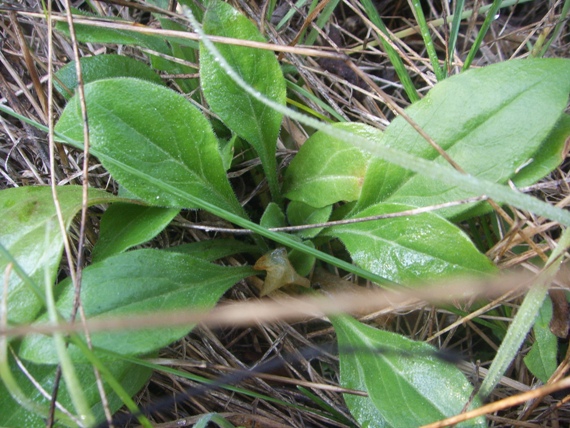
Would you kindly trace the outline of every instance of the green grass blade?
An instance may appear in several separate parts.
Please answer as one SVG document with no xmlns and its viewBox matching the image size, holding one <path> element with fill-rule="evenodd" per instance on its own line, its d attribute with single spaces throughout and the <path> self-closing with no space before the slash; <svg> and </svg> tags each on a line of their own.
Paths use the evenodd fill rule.
<svg viewBox="0 0 570 428">
<path fill-rule="evenodd" d="M 35 295 L 41 301 L 46 308 L 47 306 L 45 296 L 35 282 L 29 277 L 21 266 L 6 248 L 0 243 L 0 257 L 5 258 L 8 262 L 12 264 L 12 268 L 15 272 L 22 280 L 24 283 Z"/>
<path fill-rule="evenodd" d="M 340 0 L 331 0 L 323 9 L 319 15 L 316 21 L 316 25 L 321 29 L 323 29 L 329 20 Z M 307 45 L 313 45 L 315 42 L 319 34 L 317 30 L 313 29 L 306 38 L 305 43 Z M 311 11 L 315 8 L 311 7 Z"/>
<path fill-rule="evenodd" d="M 95 424 L 95 418 L 93 414 L 81 387 L 81 383 L 77 376 L 75 367 L 68 352 L 63 333 L 54 333 L 53 338 L 60 364 L 63 378 L 64 379 L 73 404 L 79 415 L 80 420 L 89 426 Z M 51 323 L 56 324 L 59 322 L 60 316 L 57 311 L 54 294 L 53 285 L 47 267 L 45 270 L 45 292 L 47 304 L 47 312 Z M 46 232 L 46 238 L 49 238 L 49 223 Z"/>
<path fill-rule="evenodd" d="M 419 26 L 422 37 L 434 72 L 439 82 L 445 78 L 443 70 L 439 64 L 439 61 L 426 19 L 422 7 L 420 0 L 412 0 L 413 11 Z"/>
<path fill-rule="evenodd" d="M 546 296 L 552 280 L 558 271 L 563 258 L 563 254 L 570 245 L 570 229 L 566 229 L 559 241 L 557 246 L 550 256 L 543 272 L 537 279 L 527 294 L 506 334 L 496 355 L 483 382 L 479 391 L 479 395 L 483 399 L 489 396 L 500 380 L 517 354 L 519 349 L 535 321 Z"/>
<path fill-rule="evenodd" d="M 76 335 L 72 335 L 71 340 L 82 352 L 93 366 L 99 371 L 102 377 L 132 413 L 138 415 L 138 419 L 142 426 L 146 428 L 152 428 L 152 424 L 150 422 L 144 415 L 140 414 L 139 410 L 136 404 L 128 393 L 100 359 L 96 356 L 83 340 Z"/>
<path fill-rule="evenodd" d="M 295 3 L 295 7 L 290 8 L 290 9 L 283 17 L 279 22 L 275 28 L 276 30 L 280 31 L 288 22 L 294 15 L 298 11 L 295 9 L 300 9 L 306 4 L 308 0 L 299 0 Z"/>
<path fill-rule="evenodd" d="M 474 43 L 470 50 L 463 66 L 463 70 L 467 70 L 470 66 L 475 56 L 479 50 L 481 44 L 489 29 L 491 24 L 495 19 L 497 13 L 502 4 L 503 0 L 494 0 L 491 6 L 488 11 L 485 19 L 481 27 Z"/>
<path fill-rule="evenodd" d="M 542 49 L 540 49 L 541 46 L 538 42 L 533 49 L 531 53 L 531 57 L 542 57 L 545 55 L 551 44 L 560 34 L 564 26 L 567 22 L 568 15 L 570 11 L 570 0 L 565 0 L 564 4 L 561 11 L 558 21 L 548 40 L 542 47 Z M 539 48 L 540 52 L 537 52 Z"/>
<path fill-rule="evenodd" d="M 406 93 L 411 102 L 416 101 L 420 99 L 419 95 L 413 83 L 409 74 L 396 50 L 381 36 L 379 36 L 382 45 L 403 86 Z M 373 5 L 372 0 L 362 0 L 362 4 L 369 19 L 388 39 L 390 35 L 374 4 Z"/>
<path fill-rule="evenodd" d="M 462 14 L 464 6 L 465 0 L 456 0 L 456 5 L 453 17 L 451 29 L 449 38 L 448 47 L 448 56 L 446 70 L 445 70 L 448 75 L 453 66 L 453 63 L 456 45 L 459 33 L 460 24 L 462 19 Z"/>
<path fill-rule="evenodd" d="M 288 89 L 298 93 L 298 94 L 309 99 L 322 108 L 332 116 L 340 122 L 346 122 L 346 119 L 339 114 L 332 108 L 327 104 L 307 90 L 300 86 L 294 83 L 289 80 L 286 80 L 286 84 Z M 330 121 L 329 119 L 326 120 Z"/>
<path fill-rule="evenodd" d="M 398 38 L 402 38 L 410 36 L 416 34 L 418 31 L 418 27 L 411 27 L 394 33 L 394 36 Z M 451 20 L 455 19 L 455 16 L 450 16 L 445 19 L 443 18 L 438 18 L 433 20 L 429 22 L 429 25 L 433 27 L 439 27 L 443 25 Z M 509 6 L 517 5 L 532 1 L 533 0 L 503 0 L 503 3 L 501 4 L 501 8 L 511 7 Z M 466 19 L 472 16 L 474 12 L 474 10 L 469 9 L 462 12 L 461 16 L 461 20 Z M 493 5 L 486 5 L 478 8 L 478 14 L 482 14 L 488 11 Z"/>
</svg>

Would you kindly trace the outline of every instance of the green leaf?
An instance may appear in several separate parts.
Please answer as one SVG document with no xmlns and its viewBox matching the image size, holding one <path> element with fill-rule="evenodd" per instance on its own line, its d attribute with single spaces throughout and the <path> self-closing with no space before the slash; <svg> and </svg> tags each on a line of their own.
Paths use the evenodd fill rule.
<svg viewBox="0 0 570 428">
<path fill-rule="evenodd" d="M 327 206 L 320 208 L 315 208 L 302 202 L 296 201 L 291 201 L 287 207 L 287 216 L 290 225 L 295 226 L 314 224 L 322 223 L 328 221 L 332 212 L 332 205 Z M 314 229 L 309 229 L 297 231 L 296 235 L 304 239 L 309 239 L 314 237 L 320 233 L 323 228 L 316 228 Z"/>
<path fill-rule="evenodd" d="M 53 284 L 59 266 L 63 248 L 63 239 L 61 235 L 50 187 L 42 187 L 25 186 L 0 191 L 0 244 L 12 256 L 27 275 L 39 286 L 43 288 L 46 273 Z M 8 319 L 10 323 L 22 323 L 31 322 L 43 307 L 43 290 L 38 296 L 13 269 L 8 282 Z M 65 224 L 67 228 L 76 214 L 81 209 L 82 199 L 82 188 L 78 186 L 62 186 L 57 188 L 58 196 Z M 116 199 L 113 195 L 101 190 L 89 189 L 89 205 L 111 202 Z M 0 254 L 0 271 L 5 272 L 10 260 Z"/>
<path fill-rule="evenodd" d="M 564 113 L 561 118 L 549 135 L 544 141 L 533 157 L 529 158 L 528 162 L 521 167 L 511 180 L 517 188 L 533 185 L 541 179 L 546 176 L 559 166 L 565 158 L 567 149 L 566 141 L 570 134 L 570 116 Z M 455 217 L 453 221 L 459 221 L 488 213 L 493 208 L 488 204 L 478 204 L 473 208 L 468 210 Z"/>
<path fill-rule="evenodd" d="M 562 163 L 565 157 L 565 149 L 566 141 L 570 135 L 570 115 L 564 113 L 559 121 L 544 142 L 533 158 L 529 159 L 530 163 L 522 169 L 513 177 L 513 181 L 517 187 L 532 185 L 542 178 L 546 176 Z"/>
<path fill-rule="evenodd" d="M 264 212 L 260 220 L 260 226 L 267 228 L 273 228 L 282 227 L 286 226 L 286 222 L 285 215 L 277 204 L 273 202 L 270 202 Z"/>
<path fill-rule="evenodd" d="M 549 325 L 552 318 L 552 303 L 550 298 L 546 298 L 541 308 L 533 329 L 535 341 L 530 351 L 524 358 L 524 363 L 534 376 L 545 384 L 557 368 L 557 349 L 558 341 L 555 335 L 551 331 Z"/>
<path fill-rule="evenodd" d="M 83 80 L 84 84 L 103 79 L 117 77 L 131 77 L 146 80 L 158 84 L 163 84 L 162 79 L 151 69 L 145 64 L 130 57 L 108 54 L 110 55 L 100 55 L 89 57 L 84 57 L 80 59 Z M 68 99 L 73 95 L 77 86 L 77 78 L 75 66 L 75 61 L 73 61 L 58 70 L 54 84 L 55 89 L 65 98 Z"/>
<path fill-rule="evenodd" d="M 408 283 L 415 280 L 439 278 L 454 275 L 470 275 L 496 271 L 494 265 L 482 254 L 477 249 L 461 229 L 436 214 L 425 213 L 418 215 L 377 220 L 332 227 L 324 233 L 340 238 L 350 253 L 353 261 L 359 266 L 387 279 L 399 283 Z M 360 212 L 355 218 L 380 215 L 407 210 L 412 207 L 399 204 L 378 204 Z"/>
<path fill-rule="evenodd" d="M 317 132 L 306 141 L 290 164 L 286 172 L 283 187 L 284 196 L 292 200 L 302 202 L 314 207 L 320 208 L 342 201 L 356 201 L 360 196 L 364 178 L 372 155 L 340 139 L 332 138 L 323 132 Z M 381 131 L 361 123 L 336 123 L 333 127 L 357 134 L 372 141 L 379 141 L 383 138 Z"/>
<path fill-rule="evenodd" d="M 91 147 L 94 153 L 116 180 L 139 198 L 151 205 L 190 208 L 187 200 L 163 191 L 162 183 L 184 190 L 242 217 L 246 215 L 229 184 L 218 149 L 218 142 L 208 122 L 201 113 L 184 98 L 169 89 L 139 79 L 122 78 L 96 81 L 85 86 L 85 95 L 89 116 Z M 68 104 L 56 127 L 56 131 L 75 141 L 82 141 L 82 127 L 81 112 L 78 97 L 74 97 Z"/>
<path fill-rule="evenodd" d="M 180 211 L 175 208 L 146 207 L 141 205 L 117 203 L 108 208 L 101 219 L 99 239 L 93 249 L 92 258 L 94 262 L 98 261 L 115 254 L 120 253 L 132 247 L 149 241 L 161 232 Z"/>
<path fill-rule="evenodd" d="M 12 398 L 2 382 L 0 382 L 0 426 L 17 428 L 24 427 L 44 426 L 49 406 L 49 402 L 31 382 L 16 364 L 13 358 L 10 358 L 10 365 L 14 376 L 19 386 L 29 399 L 41 406 L 45 409 L 46 413 L 42 415 L 35 414 L 18 403 Z M 113 376 L 119 381 L 128 394 L 133 395 L 141 389 L 151 376 L 152 370 L 146 367 L 118 360 L 114 360 L 108 367 Z M 92 366 L 87 364 L 78 364 L 76 368 L 78 376 L 81 380 L 83 390 L 96 418 L 100 422 L 104 421 L 105 417 L 96 383 Z M 26 368 L 38 384 L 51 395 L 57 365 L 41 365 L 30 363 L 24 363 Z M 73 406 L 66 387 L 65 382 L 61 382 L 57 400 L 67 409 L 73 412 Z M 112 413 L 118 410 L 123 404 L 117 395 L 113 393 L 110 387 L 104 382 L 110 409 Z M 56 414 L 57 426 L 63 426 L 78 427 L 77 423 L 74 423 L 57 410 Z"/>
<path fill-rule="evenodd" d="M 260 157 L 274 200 L 281 199 L 277 179 L 276 144 L 283 115 L 271 109 L 241 89 L 224 71 L 215 57 L 201 44 L 200 49 L 200 72 L 203 92 L 211 108 L 229 128 L 252 145 Z M 285 105 L 286 97 L 285 81 L 274 53 L 264 50 L 232 45 L 220 44 L 217 48 L 237 74 L 257 91 L 273 101 Z M 203 21 L 205 34 L 262 42 L 266 41 L 252 22 L 232 8 L 229 4 L 219 1 L 211 1 Z"/>
<path fill-rule="evenodd" d="M 226 291 L 238 281 L 254 273 L 250 267 L 229 268 L 209 263 L 185 254 L 147 249 L 133 251 L 113 256 L 87 267 L 83 272 L 82 289 L 82 302 L 88 320 L 120 316 L 141 315 L 161 311 L 204 309 L 211 308 Z M 101 332 L 91 334 L 93 346 L 128 355 L 144 354 L 157 350 L 186 335 L 194 327 L 190 325 L 182 327 L 162 328 L 150 328 L 146 331 L 126 332 Z M 21 357 L 37 363 L 50 364 L 58 363 L 52 339 L 46 336 L 30 335 L 23 340 L 20 352 Z M 68 317 L 73 306 L 74 290 L 69 280 L 60 285 L 61 294 L 57 302 L 57 308 L 64 317 Z M 73 344 L 69 348 L 70 355 L 76 359 L 82 360 L 80 352 Z M 46 321 L 45 314 L 38 321 Z"/>
<path fill-rule="evenodd" d="M 406 113 L 432 138 L 470 175 L 493 182 L 505 183 L 514 176 L 519 168 L 545 148 L 542 144 L 559 119 L 566 106 L 570 89 L 570 61 L 559 59 L 508 61 L 463 73 L 440 82 L 420 101 L 406 109 Z M 431 180 L 376 158 L 367 170 L 357 211 L 382 201 L 397 202 L 420 207 L 468 197 L 473 195 L 461 189 L 457 183 Z M 398 117 L 385 130 L 381 143 L 429 160 L 433 160 L 434 168 L 447 167 L 447 163 L 402 117 Z M 446 217 L 458 216 L 473 205 L 465 205 L 438 211 Z M 385 181 L 388 177 L 389 186 Z"/>
<path fill-rule="evenodd" d="M 416 427 L 461 413 L 465 404 L 469 402 L 473 388 L 461 372 L 454 366 L 445 362 L 433 355 L 435 348 L 422 342 L 416 342 L 394 333 L 374 329 L 346 316 L 331 319 L 337 335 L 340 353 L 340 371 L 341 385 L 346 388 L 368 391 L 369 397 L 363 397 L 345 394 L 344 398 L 352 414 L 361 426 L 376 427 Z M 464 427 L 486 426 L 484 416 L 458 425 Z M 470 408 L 481 406 L 480 400 L 474 399 Z"/>
</svg>

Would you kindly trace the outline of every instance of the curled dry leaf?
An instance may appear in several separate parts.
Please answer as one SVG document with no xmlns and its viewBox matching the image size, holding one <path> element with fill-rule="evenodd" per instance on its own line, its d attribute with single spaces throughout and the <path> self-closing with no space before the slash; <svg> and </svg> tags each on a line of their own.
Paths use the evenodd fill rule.
<svg viewBox="0 0 570 428">
<path fill-rule="evenodd" d="M 299 275 L 295 270 L 288 259 L 286 248 L 278 248 L 264 255 L 255 262 L 254 270 L 267 270 L 267 275 L 259 295 L 264 296 L 286 285 L 297 285 L 305 287 L 310 287 L 310 280 Z"/>
</svg>

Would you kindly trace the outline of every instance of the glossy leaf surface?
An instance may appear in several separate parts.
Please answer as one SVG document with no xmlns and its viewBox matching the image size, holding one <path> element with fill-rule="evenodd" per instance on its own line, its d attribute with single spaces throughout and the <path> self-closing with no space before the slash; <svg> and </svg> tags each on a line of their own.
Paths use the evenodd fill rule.
<svg viewBox="0 0 570 428">
<path fill-rule="evenodd" d="M 82 301 L 87 318 L 100 318 L 152 313 L 158 311 L 203 309 L 213 307 L 221 296 L 234 284 L 245 277 L 254 274 L 250 267 L 229 268 L 209 263 L 185 254 L 146 249 L 128 252 L 107 258 L 86 268 L 83 273 L 82 290 Z M 150 327 L 147 331 L 97 333 L 91 334 L 93 346 L 128 355 L 144 354 L 161 348 L 180 338 L 189 332 L 194 326 L 163 328 L 154 328 Z M 52 339 L 44 336 L 30 336 L 23 340 L 20 352 L 21 357 L 37 363 L 53 364 L 58 362 Z M 62 286 L 62 290 L 57 302 L 57 307 L 64 317 L 69 316 L 73 302 L 74 290 L 67 280 Z M 70 345 L 70 354 L 76 358 L 81 358 L 79 351 L 74 345 Z M 47 321 L 44 315 L 40 320 Z"/>
<path fill-rule="evenodd" d="M 459 228 L 443 218 L 431 212 L 412 216 L 377 220 L 332 227 L 324 233 L 339 237 L 350 253 L 353 261 L 358 265 L 393 282 L 408 283 L 415 280 L 439 278 L 452 275 L 470 275 L 494 271 L 494 266 L 484 255 L 480 253 L 469 239 Z M 377 204 L 361 212 L 355 218 L 380 215 L 408 210 L 409 206 L 398 204 Z"/>
<path fill-rule="evenodd" d="M 149 207 L 133 204 L 116 203 L 108 208 L 101 219 L 99 239 L 93 249 L 92 258 L 94 262 L 101 260 L 114 254 L 120 253 L 132 247 L 149 241 L 162 231 L 178 213 L 178 209 L 155 207 Z"/>
<path fill-rule="evenodd" d="M 435 348 L 425 343 L 413 341 L 397 334 L 372 328 L 346 316 L 332 318 L 332 322 L 337 334 L 340 352 L 340 373 L 342 387 L 367 391 L 370 397 L 362 397 L 346 394 L 345 400 L 352 414 L 361 426 L 376 427 L 416 427 L 461 413 L 465 404 L 469 402 L 473 388 L 461 372 L 454 365 L 444 362 L 435 355 Z M 485 418 L 478 418 L 457 425 L 463 427 L 486 427 Z M 475 408 L 482 404 L 475 398 L 470 408 Z"/>
<path fill-rule="evenodd" d="M 85 94 L 89 115 L 91 145 L 93 152 L 118 182 L 139 198 L 151 205 L 190 208 L 186 200 L 165 189 L 165 185 L 191 193 L 231 212 L 246 217 L 228 181 L 218 149 L 218 143 L 209 123 L 200 112 L 185 99 L 169 89 L 137 79 L 122 78 L 96 81 L 85 86 Z M 78 97 L 74 97 L 66 107 L 56 127 L 56 131 L 75 141 L 82 141 L 82 123 Z"/>
<path fill-rule="evenodd" d="M 0 243 L 10 254 L 24 271 L 43 291 L 46 272 L 53 283 L 60 261 L 63 248 L 63 241 L 57 219 L 51 188 L 46 186 L 39 187 L 25 186 L 0 191 Z M 44 304 L 16 273 L 13 269 L 8 284 L 8 322 L 19 323 L 32 322 Z M 57 188 L 60 205 L 65 224 L 69 226 L 73 218 L 81 208 L 82 188 L 78 186 L 62 186 Z M 98 204 L 115 201 L 115 196 L 101 190 L 89 189 L 89 205 Z M 5 272 L 9 261 L 0 254 L 0 271 Z"/>
<path fill-rule="evenodd" d="M 372 156 L 343 140 L 333 138 L 321 132 L 316 132 L 303 145 L 298 153 L 291 162 L 287 170 L 283 187 L 283 191 L 286 197 L 292 200 L 302 202 L 314 207 L 321 208 L 342 201 L 356 201 L 360 195 L 366 170 Z M 340 129 L 352 132 L 362 137 L 375 141 L 380 141 L 382 137 L 381 131 L 361 123 L 339 123 L 334 125 Z"/>
<path fill-rule="evenodd" d="M 82 75 L 84 84 L 103 79 L 118 77 L 131 77 L 145 80 L 162 85 L 163 81 L 154 71 L 145 64 L 130 57 L 108 54 L 110 55 L 99 55 L 88 57 L 84 57 L 80 60 Z M 77 86 L 77 78 L 75 66 L 75 62 L 73 61 L 60 68 L 56 74 L 57 79 L 54 80 L 54 87 L 64 98 L 69 99 L 73 95 Z"/>
<path fill-rule="evenodd" d="M 440 82 L 420 101 L 407 108 L 405 112 L 469 174 L 492 182 L 505 183 L 515 175 L 519 168 L 531 158 L 535 157 L 543 142 L 555 125 L 566 107 L 570 90 L 570 61 L 561 59 L 513 60 L 466 72 Z M 399 202 L 415 206 L 425 206 L 464 198 L 470 195 L 451 182 L 444 183 L 412 175 L 405 170 L 375 158 L 366 174 L 358 209 L 362 209 L 381 201 Z M 401 117 L 397 117 L 383 133 L 382 143 L 426 159 L 433 159 L 435 168 L 449 164 Z M 447 217 L 456 216 L 467 210 L 469 206 L 459 206 L 439 212 Z M 379 193 L 379 187 L 384 186 L 385 177 L 390 177 L 392 185 Z"/>
<path fill-rule="evenodd" d="M 281 125 L 282 115 L 263 104 L 244 91 L 228 76 L 214 56 L 201 43 L 200 52 L 200 73 L 203 92 L 211 108 L 231 130 L 250 143 L 258 153 L 273 193 L 277 185 L 276 177 L 277 165 L 275 156 L 277 139 Z M 284 105 L 286 96 L 285 81 L 274 53 L 269 51 L 234 45 L 218 44 L 216 47 L 238 75 L 257 91 L 273 101 Z M 212 1 L 209 5 L 203 21 L 203 28 L 206 34 L 253 41 L 266 42 L 254 24 L 228 4 L 220 1 Z M 279 195 L 273 195 L 275 199 Z"/>
</svg>

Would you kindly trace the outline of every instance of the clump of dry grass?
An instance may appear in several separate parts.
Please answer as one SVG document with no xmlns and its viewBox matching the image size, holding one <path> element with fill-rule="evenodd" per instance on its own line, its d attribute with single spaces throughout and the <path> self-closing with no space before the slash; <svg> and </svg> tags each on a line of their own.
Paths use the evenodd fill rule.
<svg viewBox="0 0 570 428">
<path fill-rule="evenodd" d="M 219 412 L 236 425 L 262 427 L 339 427 L 356 425 L 342 401 L 343 390 L 338 384 L 338 361 L 334 354 L 325 352 L 308 359 L 298 350 L 316 348 L 335 339 L 325 319 L 317 318 L 292 323 L 280 322 L 211 330 L 204 326 L 162 352 L 153 362 L 190 374 L 213 379 L 260 364 L 272 357 L 282 358 L 282 365 L 276 373 L 251 376 L 239 385 L 239 391 L 218 387 L 197 396 L 181 399 L 186 390 L 199 384 L 177 374 L 156 372 L 137 399 L 142 409 L 163 403 L 150 417 L 157 427 L 190 426 L 204 413 Z M 390 96 L 390 102 L 405 108 L 409 103 L 385 54 L 379 47 L 370 23 L 363 20 L 359 1 L 345 0 L 319 36 L 319 49 L 326 50 L 335 45 L 349 53 L 355 64 L 381 87 L 384 93 L 380 96 L 342 63 L 293 54 L 283 55 L 283 62 L 293 64 L 299 72 L 286 77 L 302 84 L 343 118 L 384 128 L 394 116 L 383 97 Z M 49 74 L 47 26 L 36 1 L 27 0 L 19 3 L 4 2 L 0 11 L 0 63 L 0 82 L 1 102 L 34 121 L 47 125 L 48 111 L 45 83 Z M 419 340 L 426 340 L 438 346 L 463 352 L 469 357 L 487 354 L 491 359 L 499 344 L 488 332 L 467 318 L 459 323 L 454 315 L 430 305 L 364 314 L 366 321 Z M 490 242 L 482 240 L 488 255 L 499 267 L 534 274 L 538 268 L 534 260 L 543 259 L 553 247 L 561 229 L 558 224 L 512 209 L 511 222 L 495 214 L 480 219 L 469 226 L 486 233 L 491 222 L 501 226 Z M 5 114 L 0 119 L 0 188 L 48 184 L 50 180 L 46 134 Z M 543 0 L 505 9 L 493 24 L 474 66 L 481 66 L 525 55 L 525 42 L 534 41 L 553 25 L 560 7 Z M 416 23 L 407 1 L 379 2 L 378 7 L 390 31 L 402 35 L 398 47 L 406 56 L 406 64 L 420 93 L 424 93 L 435 84 L 422 40 L 414 29 Z M 564 401 L 548 396 L 541 400 L 506 408 L 488 416 L 491 426 L 564 426 L 570 423 L 570 410 Z M 300 9 L 289 25 L 278 30 L 274 21 L 260 20 L 262 3 L 246 0 L 235 0 L 234 4 L 259 25 L 272 43 L 288 45 L 306 24 L 311 28 L 306 9 Z M 566 160 L 554 173 L 532 189 L 535 195 L 561 207 L 567 206 L 570 200 L 568 165 Z M 68 147 L 57 147 L 55 177 L 57 184 L 81 183 L 83 153 Z M 535 381 L 522 362 L 524 348 L 491 400 L 514 396 L 535 386 Z M 158 26 L 156 18 L 138 4 L 110 1 L 94 3 L 101 13 L 154 27 Z M 212 239 L 212 233 L 176 226 L 183 223 L 181 218 L 148 245 L 162 248 L 188 242 Z M 116 52 L 145 60 L 145 55 L 133 47 L 82 44 L 78 47 L 82 56 Z M 52 47 L 54 68 L 58 69 L 73 57 L 73 47 L 65 37 L 55 33 Z M 89 186 L 116 192 L 116 185 L 95 159 L 90 159 Z M 462 26 L 458 43 L 459 59 L 473 42 L 480 19 L 475 15 Z M 230 301 L 248 301 L 257 298 L 256 280 L 252 279 L 233 288 L 224 299 Z M 302 125 L 286 119 L 282 137 L 300 145 L 308 135 Z M 243 199 L 250 199 L 258 190 L 240 178 L 239 170 L 251 168 L 251 162 L 237 167 L 231 173 Z M 479 316 L 492 318 L 491 309 L 502 305 L 515 311 L 520 301 L 520 294 L 507 293 Z M 570 54 L 569 34 L 564 33 L 551 45 L 547 56 L 566 57 Z M 426 2 L 425 13 L 429 21 L 450 15 L 449 4 Z M 92 210 L 86 231 L 88 249 L 97 238 L 99 211 Z M 477 385 L 490 361 L 478 361 L 476 366 L 464 366 L 465 370 Z M 446 26 L 431 27 L 439 51 L 444 53 L 448 36 Z M 298 96 L 305 105 L 326 116 L 330 114 L 311 98 Z M 57 116 L 63 108 L 64 102 L 57 98 L 51 107 Z M 286 163 L 292 152 L 281 145 L 279 154 Z M 184 213 L 198 225 L 205 217 L 192 213 Z M 64 2 L 54 2 L 54 11 L 66 9 Z M 76 243 L 79 229 L 77 225 L 69 232 Z M 169 85 L 176 87 L 173 76 L 163 76 Z M 222 263 L 243 263 L 247 261 L 236 258 Z M 478 2 L 467 2 L 467 8 L 477 7 Z M 560 286 L 567 286 L 567 278 L 560 278 Z M 310 391 L 318 400 L 303 392 L 302 387 Z M 568 365 L 568 355 L 561 363 L 561 367 Z"/>
</svg>

